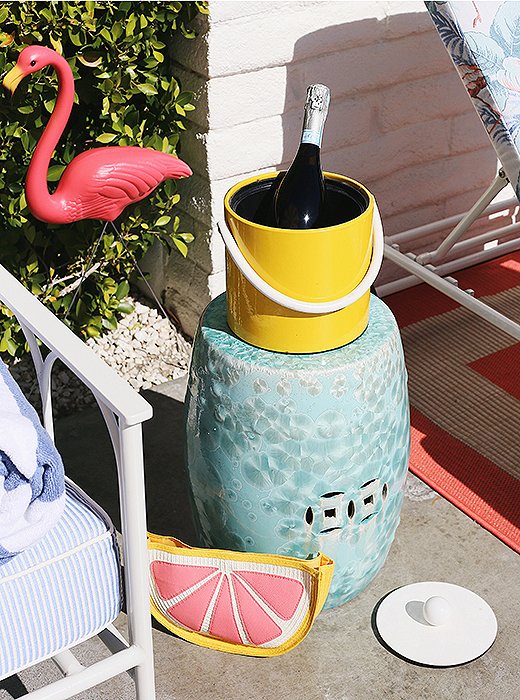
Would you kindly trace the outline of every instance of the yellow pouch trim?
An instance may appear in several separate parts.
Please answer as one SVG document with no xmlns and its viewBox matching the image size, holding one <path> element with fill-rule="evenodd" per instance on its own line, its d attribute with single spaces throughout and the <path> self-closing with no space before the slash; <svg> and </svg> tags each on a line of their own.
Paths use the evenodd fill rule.
<svg viewBox="0 0 520 700">
<path fill-rule="evenodd" d="M 169 619 L 159 610 L 150 594 L 151 612 L 155 619 L 162 625 L 176 635 L 192 643 L 212 649 L 245 655 L 266 657 L 280 655 L 290 650 L 300 643 L 308 633 L 316 617 L 324 605 L 332 579 L 334 564 L 331 559 L 320 553 L 310 561 L 281 555 L 237 552 L 226 550 L 190 547 L 176 538 L 148 533 L 148 548 L 150 552 L 150 563 L 154 560 L 153 551 L 164 552 L 185 557 L 193 557 L 252 563 L 290 568 L 304 572 L 308 575 L 311 582 L 308 608 L 303 620 L 296 631 L 291 637 L 279 646 L 265 647 L 226 641 L 214 637 L 206 633 L 188 630 Z M 149 586 L 153 585 L 152 579 Z"/>
</svg>

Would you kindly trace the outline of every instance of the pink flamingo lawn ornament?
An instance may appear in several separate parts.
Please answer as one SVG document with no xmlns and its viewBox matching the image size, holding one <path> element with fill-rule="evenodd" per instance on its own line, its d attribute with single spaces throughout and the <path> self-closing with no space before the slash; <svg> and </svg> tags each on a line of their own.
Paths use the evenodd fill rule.
<svg viewBox="0 0 520 700">
<path fill-rule="evenodd" d="M 55 192 L 50 195 L 47 183 L 47 174 L 52 154 L 65 128 L 73 106 L 74 86 L 72 71 L 66 60 L 54 50 L 38 45 L 31 45 L 22 50 L 15 65 L 4 78 L 3 86 L 13 92 L 23 78 L 49 65 L 55 69 L 58 77 L 58 95 L 55 107 L 43 134 L 38 143 L 29 166 L 25 184 L 27 204 L 32 214 L 42 222 L 63 224 L 85 219 L 98 219 L 112 223 L 128 205 L 146 198 L 162 181 L 190 176 L 192 172 L 188 165 L 178 158 L 152 149 L 129 146 L 101 147 L 85 151 L 74 158 L 64 171 Z"/>
</svg>

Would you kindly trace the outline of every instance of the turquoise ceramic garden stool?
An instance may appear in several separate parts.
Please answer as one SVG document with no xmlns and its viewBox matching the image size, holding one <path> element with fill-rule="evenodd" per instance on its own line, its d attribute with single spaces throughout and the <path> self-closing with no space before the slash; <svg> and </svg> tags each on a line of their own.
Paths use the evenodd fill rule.
<svg viewBox="0 0 520 700">
<path fill-rule="evenodd" d="M 399 332 L 393 315 L 382 301 L 372 296 L 369 327 L 356 341 L 335 350 L 305 355 L 283 354 L 255 348 L 236 337 L 226 324 L 226 301 L 224 293 L 209 304 L 202 317 L 194 345 L 187 399 L 187 460 L 197 529 L 203 546 L 244 551 L 284 554 L 304 558 L 320 550 L 335 561 L 335 571 L 326 607 L 338 606 L 363 591 L 383 565 L 398 525 L 409 456 L 409 415 L 405 366 Z"/>
</svg>

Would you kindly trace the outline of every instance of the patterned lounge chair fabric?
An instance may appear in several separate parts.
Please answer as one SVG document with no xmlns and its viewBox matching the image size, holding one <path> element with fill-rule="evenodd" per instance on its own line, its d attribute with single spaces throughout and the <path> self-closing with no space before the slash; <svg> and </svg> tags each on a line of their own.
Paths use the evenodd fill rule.
<svg viewBox="0 0 520 700">
<path fill-rule="evenodd" d="M 429 2 L 425 3 L 437 30 L 454 63 L 489 136 L 508 178 L 520 200 L 520 2 L 509 0 L 502 2 Z"/>
</svg>

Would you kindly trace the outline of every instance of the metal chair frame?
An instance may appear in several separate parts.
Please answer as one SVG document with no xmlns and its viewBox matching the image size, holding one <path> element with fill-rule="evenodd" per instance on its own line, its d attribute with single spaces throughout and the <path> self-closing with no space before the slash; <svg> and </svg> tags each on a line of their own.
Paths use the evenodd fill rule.
<svg viewBox="0 0 520 700">
<path fill-rule="evenodd" d="M 125 594 L 129 640 L 125 639 L 112 624 L 98 635 L 112 655 L 87 667 L 80 664 L 70 649 L 62 649 L 52 658 L 65 677 L 25 696 L 34 700 L 61 700 L 75 695 L 126 671 L 130 673 L 135 683 L 137 700 L 155 700 L 155 690 L 148 576 L 148 561 L 142 430 L 142 423 L 152 417 L 151 405 L 110 368 L 79 338 L 4 268 L 0 265 L 0 301 L 12 311 L 20 323 L 30 349 L 36 372 L 42 404 L 43 423 L 50 435 L 54 438 L 51 378 L 53 365 L 58 358 L 92 391 L 106 423 L 113 447 L 117 469 L 121 520 L 123 558 L 125 570 Z M 38 341 L 48 348 L 49 352 L 44 359 Z"/>
<path fill-rule="evenodd" d="M 474 289 L 463 290 L 459 288 L 457 280 L 450 276 L 442 277 L 454 271 L 520 249 L 520 237 L 500 243 L 490 250 L 480 252 L 446 264 L 442 262 L 452 249 L 460 254 L 469 248 L 520 231 L 520 223 L 514 223 L 482 234 L 466 241 L 459 242 L 468 229 L 481 215 L 518 206 L 517 197 L 492 203 L 497 196 L 510 182 L 502 169 L 478 200 L 466 213 L 388 237 L 383 253 L 386 258 L 410 273 L 411 278 L 400 281 L 399 287 L 404 288 L 424 281 L 460 304 L 513 337 L 520 341 L 520 324 L 514 321 L 474 296 Z M 416 255 L 412 252 L 402 253 L 399 246 L 409 241 L 453 225 L 457 224 L 436 249 Z M 396 284 L 389 283 L 376 289 L 382 297 L 396 290 Z"/>
</svg>

